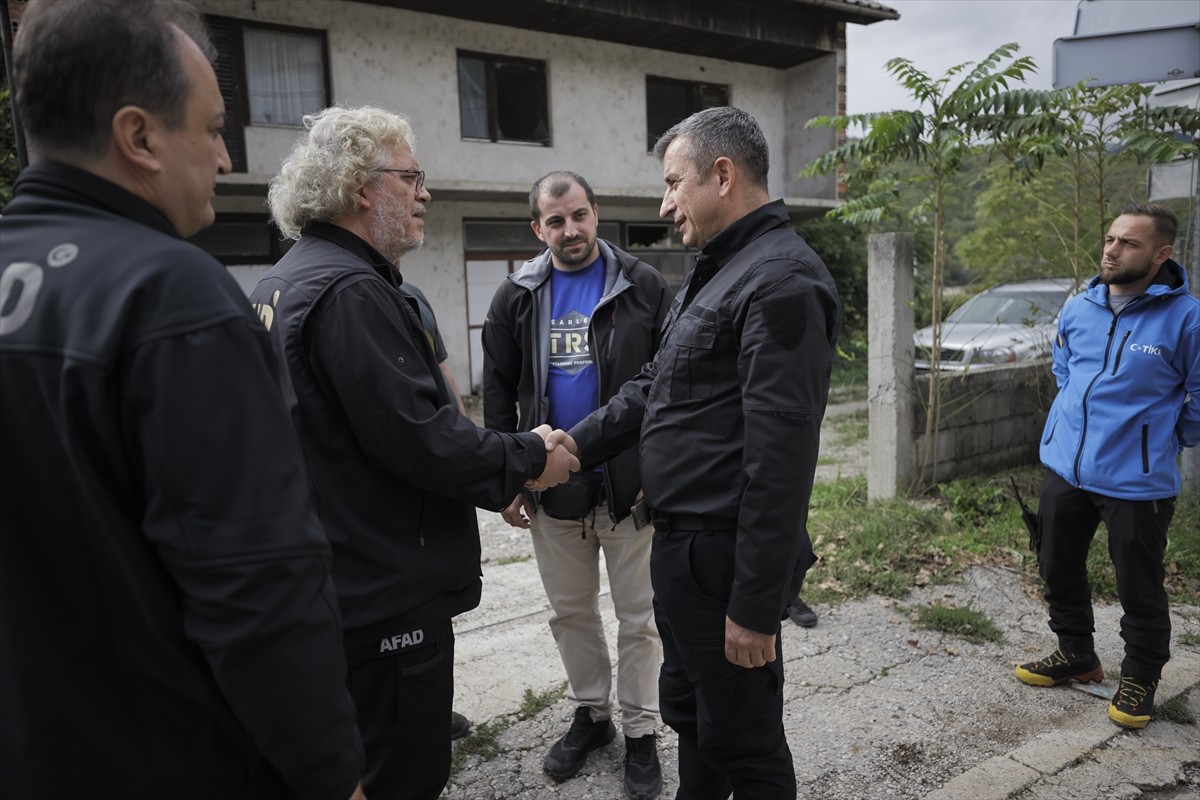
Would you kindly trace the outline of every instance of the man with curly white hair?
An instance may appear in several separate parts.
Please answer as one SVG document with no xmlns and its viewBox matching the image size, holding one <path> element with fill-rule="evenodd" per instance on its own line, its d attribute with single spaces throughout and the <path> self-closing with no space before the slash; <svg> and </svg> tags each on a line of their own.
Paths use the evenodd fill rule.
<svg viewBox="0 0 1200 800">
<path fill-rule="evenodd" d="M 404 117 L 382 109 L 333 107 L 304 119 L 307 129 L 272 182 L 268 197 L 273 219 L 285 236 L 299 240 L 250 295 L 285 366 L 280 381 L 303 445 L 319 513 L 333 548 L 333 572 L 344 620 L 349 687 L 356 706 L 367 759 L 364 787 L 370 797 L 435 800 L 449 778 L 454 642 L 451 618 L 478 605 L 481 593 L 479 536 L 474 507 L 502 510 L 524 485 L 541 490 L 562 482 L 580 465 L 563 447 L 548 453 L 544 441 L 550 426 L 524 433 L 500 433 L 476 427 L 452 402 L 413 298 L 402 292 L 398 258 L 422 244 L 426 205 L 431 199 L 413 149 L 412 128 Z"/>
</svg>

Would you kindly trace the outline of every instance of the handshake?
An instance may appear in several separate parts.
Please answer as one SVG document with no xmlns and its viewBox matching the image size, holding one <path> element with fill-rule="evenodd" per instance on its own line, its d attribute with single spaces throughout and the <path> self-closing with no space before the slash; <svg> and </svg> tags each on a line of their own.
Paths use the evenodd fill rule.
<svg viewBox="0 0 1200 800">
<path fill-rule="evenodd" d="M 539 476 L 526 482 L 525 488 L 535 491 L 544 491 L 567 481 L 572 473 L 581 470 L 577 446 L 572 437 L 561 429 L 552 430 L 550 425 L 544 424 L 532 430 L 544 439 L 547 452 L 547 459 L 545 468 Z"/>
</svg>

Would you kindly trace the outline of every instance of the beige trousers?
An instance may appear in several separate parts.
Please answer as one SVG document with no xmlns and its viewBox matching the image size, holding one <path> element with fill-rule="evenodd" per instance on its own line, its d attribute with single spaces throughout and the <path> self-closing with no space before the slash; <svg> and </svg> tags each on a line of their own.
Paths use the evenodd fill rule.
<svg viewBox="0 0 1200 800">
<path fill-rule="evenodd" d="M 650 581 L 649 560 L 653 527 L 636 530 L 629 516 L 613 529 L 604 503 L 584 520 L 557 520 L 539 510 L 531 519 L 531 533 L 538 569 L 553 611 L 549 623 L 568 678 L 568 697 L 575 705 L 590 707 L 593 720 L 609 719 L 613 669 L 599 609 L 599 553 L 603 550 L 618 627 L 617 699 L 622 712 L 623 735 L 634 738 L 653 733 L 659 720 L 658 675 L 662 660 L 661 644 L 653 616 L 653 592 Z"/>
</svg>

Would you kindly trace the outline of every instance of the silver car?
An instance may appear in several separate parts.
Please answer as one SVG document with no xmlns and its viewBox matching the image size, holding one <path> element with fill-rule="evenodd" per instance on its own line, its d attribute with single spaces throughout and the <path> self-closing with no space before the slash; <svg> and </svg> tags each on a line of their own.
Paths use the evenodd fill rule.
<svg viewBox="0 0 1200 800">
<path fill-rule="evenodd" d="M 953 311 L 942 324 L 939 370 L 959 370 L 1032 360 L 1050 356 L 1059 313 L 1068 298 L 1075 293 L 1075 282 L 1069 278 L 1047 278 L 1002 284 L 979 293 Z M 915 365 L 918 370 L 929 370 L 932 344 L 932 327 L 926 327 L 914 333 Z"/>
</svg>

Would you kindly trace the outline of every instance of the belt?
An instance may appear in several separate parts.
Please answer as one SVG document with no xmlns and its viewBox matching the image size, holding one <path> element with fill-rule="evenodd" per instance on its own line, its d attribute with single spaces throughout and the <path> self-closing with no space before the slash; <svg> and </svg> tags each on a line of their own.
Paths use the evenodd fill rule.
<svg viewBox="0 0 1200 800">
<path fill-rule="evenodd" d="M 737 519 L 709 515 L 687 514 L 667 514 L 656 510 L 652 512 L 652 517 L 655 527 L 677 531 L 731 531 L 737 529 Z"/>
</svg>

